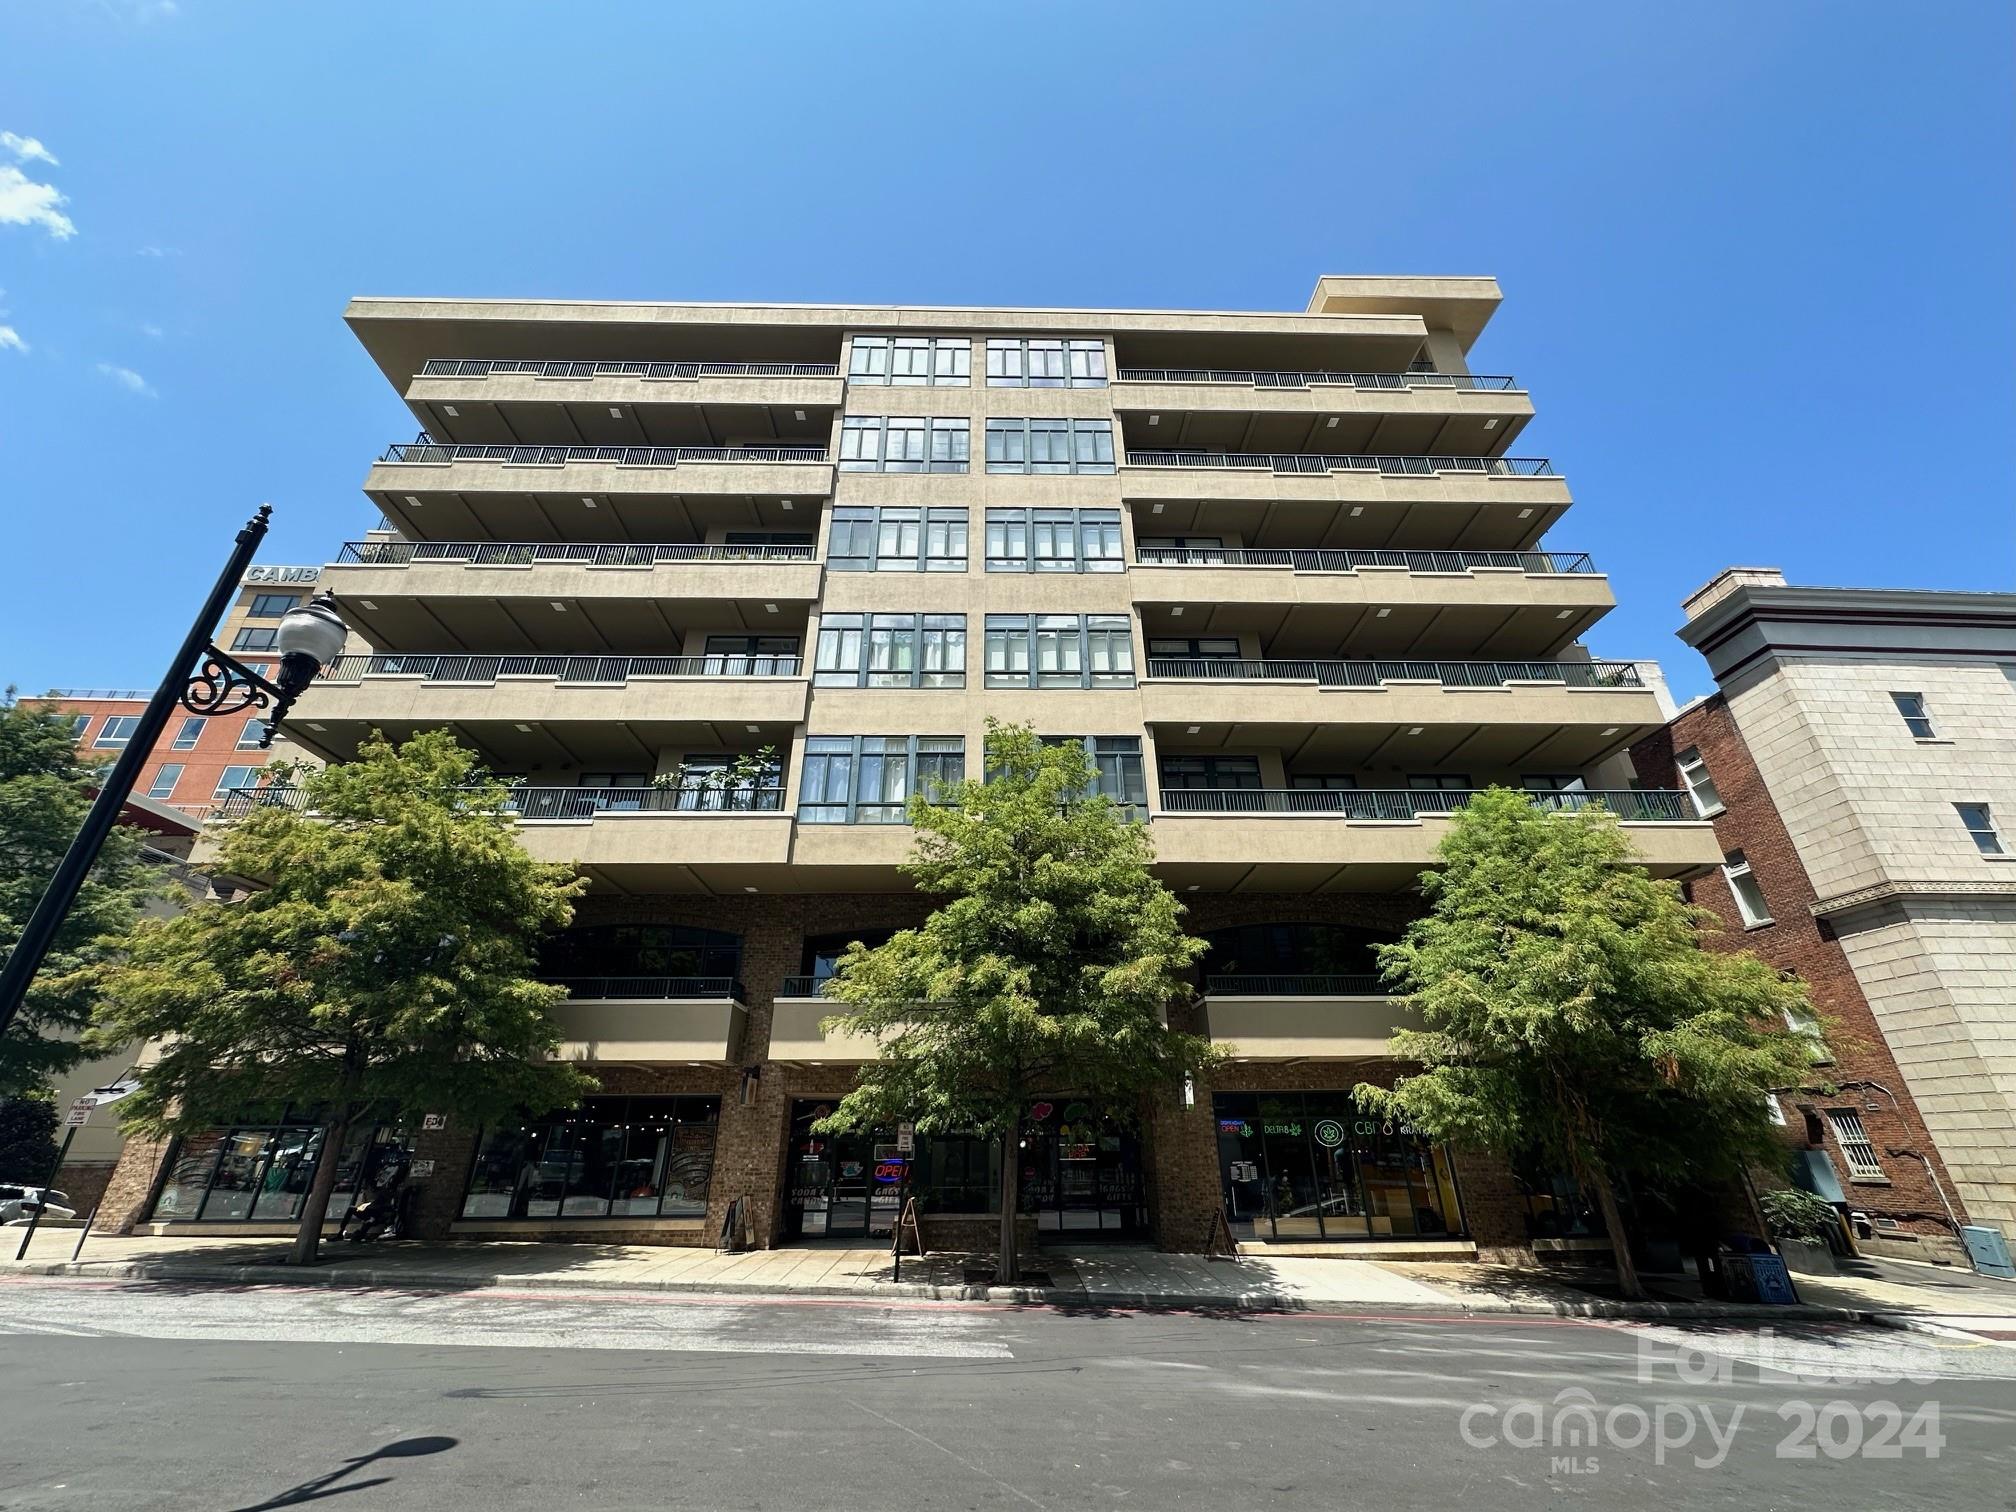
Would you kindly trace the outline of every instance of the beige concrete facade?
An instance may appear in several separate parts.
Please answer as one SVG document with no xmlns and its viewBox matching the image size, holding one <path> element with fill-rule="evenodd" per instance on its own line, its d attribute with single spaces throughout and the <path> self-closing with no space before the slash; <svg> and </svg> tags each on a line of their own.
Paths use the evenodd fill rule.
<svg viewBox="0 0 2016 1512">
<path fill-rule="evenodd" d="M 588 876 L 579 929 L 696 928 L 735 939 L 739 968 L 704 992 L 641 966 L 569 965 L 565 1054 L 593 1067 L 610 1097 L 712 1098 L 720 1132 L 706 1234 L 742 1196 L 764 1241 L 783 1233 L 808 1122 L 878 1051 L 815 993 L 838 940 L 916 922 L 922 908 L 899 869 L 914 840 L 900 807 L 927 758 L 977 776 L 990 717 L 1094 742 L 1104 786 L 1150 828 L 1162 874 L 1207 929 L 1330 931 L 1356 951 L 1418 912 L 1415 884 L 1465 794 L 1500 782 L 1619 812 L 1644 864 L 1674 876 L 1718 860 L 1711 831 L 1682 809 L 1629 792 L 1621 752 L 1663 720 L 1657 676 L 1593 659 L 1580 639 L 1616 602 L 1600 564 L 1546 538 L 1572 499 L 1554 464 L 1511 450 L 1535 403 L 1516 376 L 1480 374 L 1470 352 L 1499 296 L 1490 279 L 1325 279 L 1305 311 L 1226 312 L 358 299 L 346 318 L 425 434 L 389 445 L 364 480 L 388 527 L 347 547 L 325 579 L 380 653 L 345 661 L 301 699 L 293 737 L 323 759 L 343 760 L 372 728 L 397 736 L 445 725 L 521 786 L 524 844 Z M 1114 1181 L 1160 1187 L 1142 1232 L 1194 1246 L 1214 1204 L 1212 1095 L 1312 1095 L 1385 1075 L 1393 1008 L 1358 976 L 1267 976 L 1253 993 L 1208 985 L 1181 1018 L 1236 1048 L 1240 1063 L 1194 1107 L 1141 1131 L 1156 1150 Z M 737 806 L 686 794 L 687 773 L 769 749 L 777 770 Z M 1478 1169 L 1469 1231 L 1505 1243 L 1510 1177 Z M 463 1131 L 428 1148 L 443 1168 L 477 1169 L 476 1135 Z M 456 1189 L 427 1197 L 440 1231 L 474 1227 Z"/>
<path fill-rule="evenodd" d="M 1733 569 L 1689 600 L 1683 638 L 1705 654 L 1817 896 L 1811 910 L 1840 945 L 1971 1215 L 2016 1233 L 2016 833 L 2016 595 L 1797 588 L 1771 569 Z M 1996 836 L 1983 847 L 1971 833 L 1962 806 L 1983 808 Z M 1899 694 L 1929 722 L 1914 731 Z"/>
</svg>

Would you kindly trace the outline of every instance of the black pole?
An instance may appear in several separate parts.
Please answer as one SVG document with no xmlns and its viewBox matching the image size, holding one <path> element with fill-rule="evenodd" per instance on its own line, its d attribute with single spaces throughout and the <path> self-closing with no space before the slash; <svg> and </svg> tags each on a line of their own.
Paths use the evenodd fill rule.
<svg viewBox="0 0 2016 1512">
<path fill-rule="evenodd" d="M 41 1201 L 32 1213 L 14 1259 L 18 1261 L 25 1257 L 49 1200 L 49 1194 L 59 1176 L 75 1136 L 78 1125 L 73 1123 L 68 1126 L 49 1175 L 43 1186 Z"/>
<path fill-rule="evenodd" d="M 236 537 L 235 549 L 119 758 L 105 777 L 85 821 L 0 972 L 0 1035 L 10 1026 L 137 779 L 181 697 L 196 659 L 208 647 L 213 629 L 224 612 L 268 527 L 272 506 L 264 504 Z"/>
</svg>

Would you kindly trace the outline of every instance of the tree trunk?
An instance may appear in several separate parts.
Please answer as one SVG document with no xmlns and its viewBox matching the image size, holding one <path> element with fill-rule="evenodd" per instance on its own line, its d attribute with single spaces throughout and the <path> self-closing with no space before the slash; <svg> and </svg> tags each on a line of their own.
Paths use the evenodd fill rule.
<svg viewBox="0 0 2016 1512">
<path fill-rule="evenodd" d="M 1645 1293 L 1630 1248 L 1629 1239 L 1608 1172 L 1599 1159 L 1589 1162 L 1589 1180 L 1595 1189 L 1599 1205 L 1612 1246 L 1620 1288 L 1626 1299 L 1644 1299 Z"/>
<path fill-rule="evenodd" d="M 1019 1279 L 1019 1264 L 1017 1223 L 1019 1203 L 1019 1154 L 1016 1132 L 1012 1127 L 1002 1137 L 1001 1217 L 996 1282 L 1002 1285 L 1014 1285 Z"/>
<path fill-rule="evenodd" d="M 306 1266 L 317 1263 L 320 1237 L 337 1176 L 341 1153 L 354 1120 L 347 1101 L 339 1116 L 324 1126 L 314 1179 L 304 1202 L 289 1264 Z"/>
</svg>

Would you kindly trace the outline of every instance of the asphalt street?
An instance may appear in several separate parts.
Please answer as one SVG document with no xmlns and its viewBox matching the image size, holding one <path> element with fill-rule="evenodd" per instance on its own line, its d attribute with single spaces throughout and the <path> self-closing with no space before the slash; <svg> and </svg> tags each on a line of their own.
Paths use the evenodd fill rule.
<svg viewBox="0 0 2016 1512">
<path fill-rule="evenodd" d="M 990 1305 L 505 1292 L 415 1293 L 13 1278 L 0 1283 L 0 1510 L 263 1512 L 330 1501 L 350 1512 L 390 1509 L 703 1509 L 1442 1508 L 1461 1503 L 1507 1512 L 1578 1498 L 1589 1507 L 2016 1508 L 2016 1348 L 1883 1330 L 1811 1325 L 1774 1331 L 1513 1318 L 1078 1313 Z"/>
</svg>

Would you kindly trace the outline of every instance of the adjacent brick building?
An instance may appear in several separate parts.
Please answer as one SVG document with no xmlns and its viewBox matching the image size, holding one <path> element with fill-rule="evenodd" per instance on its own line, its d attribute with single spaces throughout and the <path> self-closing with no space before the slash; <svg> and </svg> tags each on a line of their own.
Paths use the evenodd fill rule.
<svg viewBox="0 0 2016 1512">
<path fill-rule="evenodd" d="M 2016 596 L 1794 588 L 1774 569 L 1730 569 L 1689 600 L 1683 638 L 1707 655 L 1721 691 L 1690 706 L 1632 752 L 1647 787 L 1685 787 L 1714 826 L 1724 862 L 1689 885 L 1693 898 L 1723 921 L 1718 946 L 1750 949 L 1807 983 L 1826 1025 L 1811 1084 L 1778 1095 L 1794 1179 L 1867 1219 L 1875 1234 L 1944 1248 L 1956 1218 L 2016 1227 L 2016 892 L 1999 826 L 2016 813 Z"/>
</svg>

